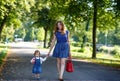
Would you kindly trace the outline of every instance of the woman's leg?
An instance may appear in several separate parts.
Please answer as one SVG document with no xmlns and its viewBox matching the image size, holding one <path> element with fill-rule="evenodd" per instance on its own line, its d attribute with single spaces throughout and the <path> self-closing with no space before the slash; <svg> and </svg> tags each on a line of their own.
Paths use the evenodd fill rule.
<svg viewBox="0 0 120 81">
<path fill-rule="evenodd" d="M 65 68 L 65 64 L 66 58 L 61 58 L 61 62 L 59 63 L 61 63 L 60 74 L 59 78 L 62 79 L 63 79 L 64 70 Z"/>
<path fill-rule="evenodd" d="M 57 65 L 58 73 L 60 76 L 61 66 L 61 59 L 59 58 L 57 58 Z"/>
</svg>

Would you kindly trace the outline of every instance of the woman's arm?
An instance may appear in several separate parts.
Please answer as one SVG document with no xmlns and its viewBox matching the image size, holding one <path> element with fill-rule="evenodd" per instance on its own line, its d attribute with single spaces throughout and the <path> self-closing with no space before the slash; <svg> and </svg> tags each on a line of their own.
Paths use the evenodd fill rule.
<svg viewBox="0 0 120 81">
<path fill-rule="evenodd" d="M 71 51 L 70 46 L 70 33 L 68 33 L 68 39 L 69 51 L 69 56 L 71 59 L 71 52 L 70 49 Z"/>
<path fill-rule="evenodd" d="M 50 47 L 50 49 L 48 53 L 48 57 L 49 56 L 51 51 L 55 44 L 56 38 L 55 34 L 54 33 L 53 37 Z"/>
</svg>

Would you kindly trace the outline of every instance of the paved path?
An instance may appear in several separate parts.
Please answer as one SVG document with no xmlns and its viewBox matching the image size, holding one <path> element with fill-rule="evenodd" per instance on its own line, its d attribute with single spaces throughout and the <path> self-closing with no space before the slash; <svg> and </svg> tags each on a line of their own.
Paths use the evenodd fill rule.
<svg viewBox="0 0 120 81">
<path fill-rule="evenodd" d="M 12 48 L 10 49 L 5 65 L 4 63 L 4 68 L 0 74 L 0 81 L 4 81 L 8 80 L 13 81 L 30 81 L 34 80 L 33 74 L 31 73 L 32 65 L 30 62 L 31 57 L 32 58 L 34 50 L 36 49 L 34 45 L 32 45 L 29 43 L 25 43 L 23 44 L 17 44 L 19 45 L 14 44 L 14 46 L 12 43 Z M 69 73 L 65 72 L 64 75 L 64 77 L 65 81 L 120 81 L 120 70 L 115 70 L 117 69 L 110 68 L 95 64 L 83 62 L 81 61 L 73 61 L 74 65 L 74 67 L 75 71 L 73 73 Z M 56 62 L 55 58 L 50 57 L 43 63 L 42 68 L 43 66 L 43 74 L 42 72 L 41 77 L 40 81 L 57 81 L 58 76 L 57 73 Z M 41 50 L 42 55 L 43 54 L 47 52 L 45 50 Z M 44 55 L 43 56 L 44 58 Z"/>
</svg>

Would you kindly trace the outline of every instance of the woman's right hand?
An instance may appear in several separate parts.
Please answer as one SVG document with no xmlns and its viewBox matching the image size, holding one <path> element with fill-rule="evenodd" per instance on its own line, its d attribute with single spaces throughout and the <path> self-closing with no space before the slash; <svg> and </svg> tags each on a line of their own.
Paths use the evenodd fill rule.
<svg viewBox="0 0 120 81">
<path fill-rule="evenodd" d="M 50 56 L 50 52 L 49 54 L 48 52 L 47 57 Z"/>
<path fill-rule="evenodd" d="M 69 54 L 68 59 L 71 60 L 72 59 L 71 52 L 69 52 Z"/>
</svg>

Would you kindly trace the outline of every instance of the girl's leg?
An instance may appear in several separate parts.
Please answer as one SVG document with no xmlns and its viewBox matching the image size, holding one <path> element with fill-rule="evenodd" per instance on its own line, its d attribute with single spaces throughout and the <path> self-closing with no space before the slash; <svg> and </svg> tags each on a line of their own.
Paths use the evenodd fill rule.
<svg viewBox="0 0 120 81">
<path fill-rule="evenodd" d="M 58 73 L 60 76 L 61 66 L 61 59 L 59 58 L 57 58 L 57 65 Z"/>
<path fill-rule="evenodd" d="M 40 74 L 37 74 L 37 78 L 40 78 Z"/>
<path fill-rule="evenodd" d="M 65 67 L 65 64 L 66 58 L 61 58 L 61 63 L 60 61 L 61 65 L 60 74 L 59 78 L 62 79 L 63 79 L 63 75 Z"/>
<path fill-rule="evenodd" d="M 40 78 L 40 74 L 35 74 L 35 78 Z"/>
<path fill-rule="evenodd" d="M 35 74 L 35 78 L 37 78 L 37 74 Z"/>
</svg>

